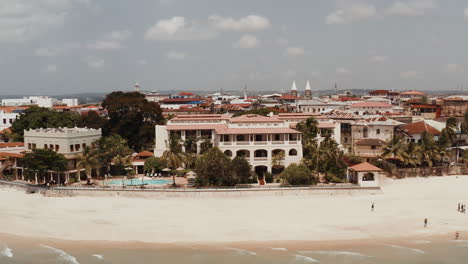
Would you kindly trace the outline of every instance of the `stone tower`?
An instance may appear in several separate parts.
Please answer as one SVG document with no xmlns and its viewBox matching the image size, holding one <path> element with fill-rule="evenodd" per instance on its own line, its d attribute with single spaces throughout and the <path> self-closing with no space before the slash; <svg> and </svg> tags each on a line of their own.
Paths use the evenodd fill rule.
<svg viewBox="0 0 468 264">
<path fill-rule="evenodd" d="M 293 96 L 298 97 L 298 89 L 297 89 L 295 81 L 293 81 L 293 82 L 290 94 Z"/>
<path fill-rule="evenodd" d="M 312 99 L 312 92 L 309 81 L 307 81 L 307 84 L 305 89 L 304 98 L 306 99 L 310 99 L 308 100 Z"/>
</svg>

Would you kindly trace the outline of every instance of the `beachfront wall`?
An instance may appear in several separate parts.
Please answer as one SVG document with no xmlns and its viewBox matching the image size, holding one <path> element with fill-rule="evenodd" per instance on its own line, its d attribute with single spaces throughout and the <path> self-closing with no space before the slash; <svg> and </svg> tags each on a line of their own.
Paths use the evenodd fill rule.
<svg viewBox="0 0 468 264">
<path fill-rule="evenodd" d="M 397 178 L 418 177 L 440 176 L 459 175 L 468 175 L 468 166 L 452 166 L 451 167 L 447 167 L 425 168 L 413 168 L 397 169 L 392 172 L 392 176 Z"/>
<path fill-rule="evenodd" d="M 357 174 L 357 181 L 360 187 L 379 187 L 380 185 L 380 176 L 381 178 L 380 172 L 356 172 Z"/>
</svg>

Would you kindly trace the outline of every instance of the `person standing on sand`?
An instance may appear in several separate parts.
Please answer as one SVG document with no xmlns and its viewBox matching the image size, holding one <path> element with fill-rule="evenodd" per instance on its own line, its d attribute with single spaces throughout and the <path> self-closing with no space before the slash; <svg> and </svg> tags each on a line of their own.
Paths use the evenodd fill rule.
<svg viewBox="0 0 468 264">
<path fill-rule="evenodd" d="M 459 238 L 459 233 L 460 232 L 456 231 L 455 236 L 455 240 L 458 240 Z"/>
<path fill-rule="evenodd" d="M 375 205 L 374 207 L 374 203 L 372 203 L 371 210 L 372 211 L 374 211 Z"/>
<path fill-rule="evenodd" d="M 458 204 L 458 212 L 460 212 L 461 208 L 461 204 L 459 202 Z"/>
<path fill-rule="evenodd" d="M 426 219 L 428 218 L 425 218 L 424 223 L 424 227 L 427 227 L 428 220 Z"/>
</svg>

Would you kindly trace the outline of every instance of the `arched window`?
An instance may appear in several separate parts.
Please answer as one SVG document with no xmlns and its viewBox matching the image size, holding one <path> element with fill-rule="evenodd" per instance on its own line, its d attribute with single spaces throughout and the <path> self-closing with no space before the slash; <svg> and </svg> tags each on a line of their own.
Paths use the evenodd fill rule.
<svg viewBox="0 0 468 264">
<path fill-rule="evenodd" d="M 265 150 L 255 150 L 254 155 L 254 157 L 268 157 L 268 152 Z"/>
<path fill-rule="evenodd" d="M 363 130 L 363 137 L 366 138 L 368 137 L 368 129 L 366 126 Z"/>
<path fill-rule="evenodd" d="M 228 150 L 227 149 L 224 153 L 226 156 L 231 157 L 232 157 L 232 151 Z"/>
<path fill-rule="evenodd" d="M 297 150 L 295 149 L 291 149 L 289 152 L 289 156 L 297 156 Z"/>
<path fill-rule="evenodd" d="M 375 177 L 373 173 L 366 173 L 363 177 L 363 181 L 374 181 L 375 179 Z"/>
<path fill-rule="evenodd" d="M 240 150 L 236 152 L 236 156 L 248 158 L 250 157 L 250 151 L 248 150 Z"/>
</svg>

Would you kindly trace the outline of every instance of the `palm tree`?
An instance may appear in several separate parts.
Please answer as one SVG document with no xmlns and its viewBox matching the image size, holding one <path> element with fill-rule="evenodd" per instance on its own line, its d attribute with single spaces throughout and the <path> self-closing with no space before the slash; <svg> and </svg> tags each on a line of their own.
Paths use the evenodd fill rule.
<svg viewBox="0 0 468 264">
<path fill-rule="evenodd" d="M 166 142 L 168 149 L 164 151 L 161 157 L 161 159 L 169 169 L 173 170 L 173 171 L 180 167 L 184 166 L 185 161 L 186 162 L 187 158 L 186 154 L 182 152 L 182 145 L 178 136 L 174 134 L 175 135 L 171 135 L 170 139 Z M 175 179 L 175 175 L 173 172 L 173 184 L 174 188 L 176 186 Z"/>
<path fill-rule="evenodd" d="M 390 157 L 394 159 L 396 159 L 402 162 L 404 162 L 405 158 L 405 152 L 407 143 L 406 142 L 403 137 L 397 134 L 394 134 L 390 140 L 389 140 L 385 146 L 383 146 L 381 157 L 385 159 Z"/>
<path fill-rule="evenodd" d="M 403 156 L 404 160 L 403 161 L 406 166 L 415 167 L 417 167 L 421 162 L 421 157 L 422 155 L 420 146 L 414 142 L 410 142 L 410 143 L 406 145 L 406 149 L 404 154 Z"/>
<path fill-rule="evenodd" d="M 426 132 L 424 132 L 421 137 L 421 145 L 420 143 L 421 151 L 420 149 L 421 155 L 421 163 L 431 167 L 434 165 L 434 160 L 437 160 L 439 156 L 438 150 L 435 142 L 434 139 L 433 135 L 430 134 Z"/>
<path fill-rule="evenodd" d="M 96 169 L 96 172 L 99 174 L 100 163 L 98 158 L 98 154 L 96 150 L 88 147 L 85 147 L 85 148 L 82 154 L 78 163 L 77 164 L 78 176 L 82 169 L 84 169 L 87 177 L 87 182 L 89 183 L 92 177 L 92 173 L 93 169 Z"/>
</svg>

